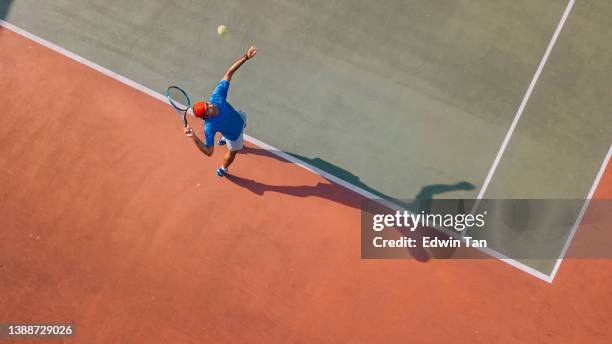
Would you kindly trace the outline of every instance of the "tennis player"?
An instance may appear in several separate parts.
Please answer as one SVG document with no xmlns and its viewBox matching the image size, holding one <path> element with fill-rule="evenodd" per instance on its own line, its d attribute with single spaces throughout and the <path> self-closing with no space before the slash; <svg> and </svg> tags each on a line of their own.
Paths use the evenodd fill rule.
<svg viewBox="0 0 612 344">
<path fill-rule="evenodd" d="M 214 149 L 214 139 L 217 132 L 221 132 L 222 136 L 218 141 L 218 145 L 227 145 L 228 151 L 224 158 L 223 165 L 216 170 L 216 174 L 221 177 L 228 173 L 228 169 L 234 160 L 237 153 L 243 148 L 244 144 L 243 132 L 246 125 L 246 116 L 244 112 L 235 110 L 226 100 L 231 80 L 234 73 L 248 60 L 254 57 L 256 53 L 256 46 L 251 46 L 244 55 L 239 58 L 231 65 L 213 91 L 208 100 L 195 103 L 192 108 L 194 115 L 204 120 L 204 142 L 201 141 L 189 126 L 185 130 L 185 134 L 192 138 L 198 149 L 208 156 L 212 156 Z"/>
</svg>

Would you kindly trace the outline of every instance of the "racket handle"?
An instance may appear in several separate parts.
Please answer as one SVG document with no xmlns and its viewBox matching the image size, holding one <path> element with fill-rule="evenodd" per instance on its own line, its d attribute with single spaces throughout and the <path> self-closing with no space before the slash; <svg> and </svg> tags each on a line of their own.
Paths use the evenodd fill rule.
<svg viewBox="0 0 612 344">
<path fill-rule="evenodd" d="M 185 128 L 188 128 L 189 126 L 187 120 L 187 111 L 184 111 L 182 115 L 182 120 Z"/>
</svg>

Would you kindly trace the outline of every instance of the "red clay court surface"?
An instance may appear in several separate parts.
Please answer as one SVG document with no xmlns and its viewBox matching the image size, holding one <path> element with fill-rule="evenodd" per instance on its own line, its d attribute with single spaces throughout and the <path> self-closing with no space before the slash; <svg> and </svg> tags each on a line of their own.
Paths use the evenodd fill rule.
<svg viewBox="0 0 612 344">
<path fill-rule="evenodd" d="M 0 93 L 0 201 L 0 322 L 74 322 L 77 334 L 65 343 L 369 342 L 441 342 L 512 343 L 523 342 L 608 342 L 612 335 L 612 263 L 607 260 L 566 260 L 551 285 L 494 259 L 473 261 L 360 260 L 360 196 L 252 145 L 246 155 L 239 156 L 231 171 L 238 176 L 232 180 L 217 178 L 213 173 L 222 156 L 218 150 L 213 159 L 205 159 L 182 133 L 177 119 L 168 105 L 18 35 L 0 27 Z M 609 163 L 595 198 L 612 198 L 612 168 Z M 27 338 L 18 343 L 42 343 L 46 341 Z"/>
</svg>

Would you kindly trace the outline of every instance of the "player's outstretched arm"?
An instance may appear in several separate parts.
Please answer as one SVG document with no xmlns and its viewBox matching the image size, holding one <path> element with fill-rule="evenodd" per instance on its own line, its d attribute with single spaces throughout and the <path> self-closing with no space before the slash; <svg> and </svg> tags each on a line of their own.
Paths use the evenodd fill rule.
<svg viewBox="0 0 612 344">
<path fill-rule="evenodd" d="M 222 79 L 224 80 L 231 81 L 231 79 L 234 73 L 249 59 L 255 56 L 256 52 L 256 46 L 252 46 L 247 50 L 246 54 L 242 56 L 233 63 L 228 69 L 224 75 Z"/>
<path fill-rule="evenodd" d="M 201 152 L 210 157 L 213 154 L 214 150 L 214 146 L 206 146 L 197 136 L 194 131 L 190 128 L 185 130 L 185 134 L 189 137 L 191 137 L 194 143 Z"/>
</svg>

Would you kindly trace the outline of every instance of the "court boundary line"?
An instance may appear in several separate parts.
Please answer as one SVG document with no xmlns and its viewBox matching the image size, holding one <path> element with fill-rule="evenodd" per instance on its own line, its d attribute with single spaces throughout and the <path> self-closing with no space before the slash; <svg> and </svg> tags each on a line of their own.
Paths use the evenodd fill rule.
<svg viewBox="0 0 612 344">
<path fill-rule="evenodd" d="M 612 145 L 610 145 L 609 149 L 602 163 L 593 183 L 581 210 L 574 224 L 566 242 L 559 257 L 556 262 L 551 273 L 550 278 L 551 282 L 554 279 L 561 265 L 577 231 L 587 210 L 591 200 L 595 193 L 606 169 L 611 158 L 612 154 Z"/>
<path fill-rule="evenodd" d="M 566 20 L 570 13 L 575 0 L 569 0 L 569 1 L 557 26 L 549 43 L 524 96 L 503 141 L 484 182 L 477 197 L 477 200 L 482 199 L 495 172 L 504 154 L 508 144 L 519 121 L 522 116 L 523 112 L 544 67 L 566 21 Z M 480 203 L 477 201 L 473 209 L 474 211 Z"/>
<path fill-rule="evenodd" d="M 167 100 L 165 96 L 147 87 L 83 57 L 16 26 L 4 20 L 0 19 L 0 26 L 24 37 L 79 63 L 146 94 L 167 104 Z M 249 142 L 259 146 L 272 153 L 286 160 L 360 195 L 377 202 L 390 209 L 404 211 L 409 211 L 387 200 L 381 198 L 364 189 L 360 188 L 329 173 L 296 158 L 287 153 L 261 141 L 251 136 L 245 134 L 245 139 Z M 516 260 L 508 257 L 500 253 L 489 248 L 478 248 L 478 250 L 536 278 L 546 282 L 551 283 L 550 276 Z"/>
</svg>

